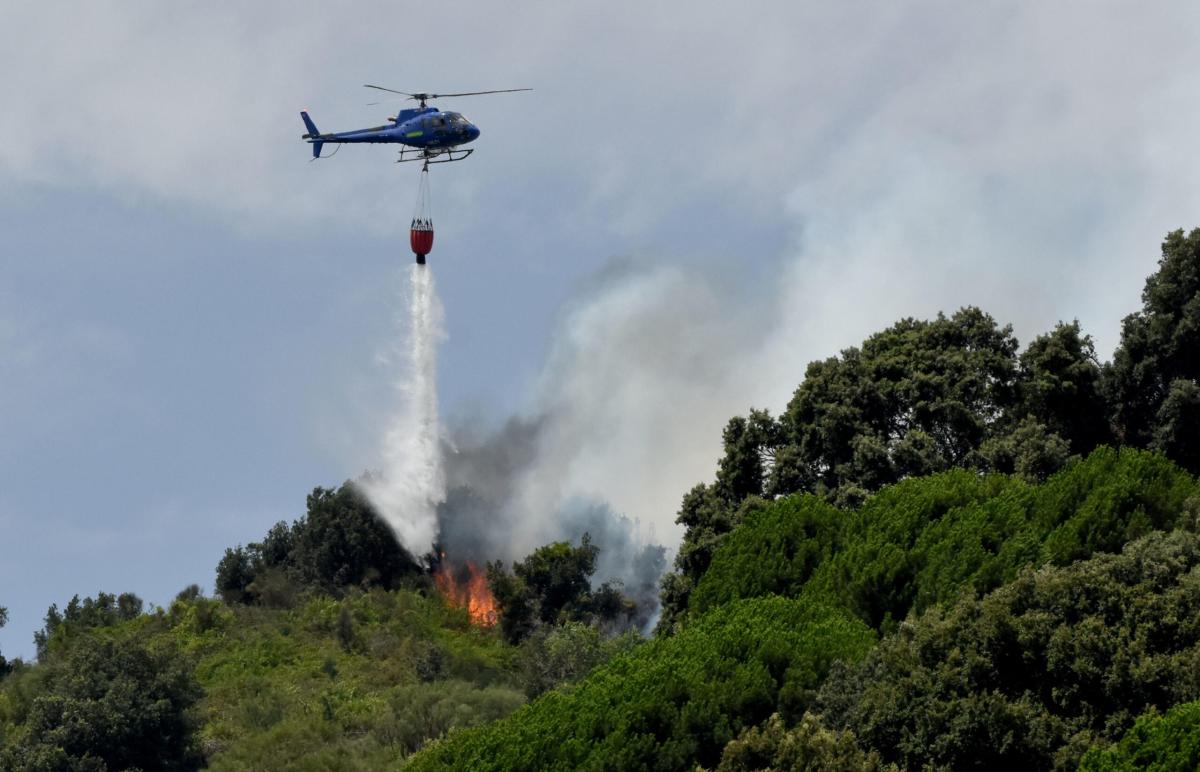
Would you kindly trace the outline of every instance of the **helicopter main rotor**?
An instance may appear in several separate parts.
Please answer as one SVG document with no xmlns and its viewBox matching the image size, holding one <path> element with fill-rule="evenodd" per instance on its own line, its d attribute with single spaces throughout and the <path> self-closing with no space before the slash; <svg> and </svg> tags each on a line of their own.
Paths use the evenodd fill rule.
<svg viewBox="0 0 1200 772">
<path fill-rule="evenodd" d="M 507 93 L 523 91 L 530 91 L 534 89 L 526 88 L 482 91 L 439 94 L 422 92 L 414 93 L 406 92 L 364 83 L 364 87 L 401 95 L 408 99 L 418 101 L 421 108 L 426 107 L 426 101 L 432 99 L 501 93 Z"/>
</svg>

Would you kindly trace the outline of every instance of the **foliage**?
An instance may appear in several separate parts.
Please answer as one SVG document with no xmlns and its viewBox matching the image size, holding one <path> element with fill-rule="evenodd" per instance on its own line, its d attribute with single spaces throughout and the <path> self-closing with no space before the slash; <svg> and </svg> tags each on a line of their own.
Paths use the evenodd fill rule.
<svg viewBox="0 0 1200 772">
<path fill-rule="evenodd" d="M 806 712 L 794 728 L 788 729 L 779 713 L 774 714 L 763 724 L 746 730 L 736 739 L 730 742 L 724 750 L 718 772 L 792 771 L 817 772 L 836 770 L 847 772 L 879 772 L 896 769 L 894 765 L 883 765 L 878 753 L 863 751 L 856 743 L 852 732 L 832 730 L 822 725 L 818 717 Z"/>
<path fill-rule="evenodd" d="M 1176 706 L 1163 715 L 1153 710 L 1138 718 L 1134 725 L 1116 745 L 1106 749 L 1097 747 L 1088 751 L 1080 766 L 1081 772 L 1137 772 L 1142 769 L 1151 772 L 1192 772 L 1200 767 L 1200 702 L 1190 702 Z"/>
<path fill-rule="evenodd" d="M 56 635 L 48 657 L 36 666 L 20 668 L 0 683 L 0 753 L 21 754 L 22 764 L 33 764 L 31 746 L 33 705 L 50 696 L 62 665 L 93 641 L 111 642 L 118 652 L 130 647 L 167 655 L 176 652 L 203 693 L 191 711 L 197 726 L 196 741 L 211 769 L 382 769 L 396 766 L 401 756 L 452 727 L 471 726 L 503 716 L 524 702 L 517 652 L 493 632 L 472 626 L 465 611 L 447 607 L 439 598 L 407 590 L 364 592 L 350 588 L 340 598 L 312 597 L 287 610 L 237 604 L 232 606 L 185 590 L 169 607 L 77 634 Z"/>
<path fill-rule="evenodd" d="M 1011 423 L 1028 420 L 1046 428 L 1047 433 L 1060 437 L 1073 454 L 1085 455 L 1099 445 L 1109 443 L 1114 439 L 1107 422 L 1103 418 L 1107 411 L 1101 380 L 1102 370 L 1097 360 L 1091 338 L 1083 333 L 1077 320 L 1069 324 L 1060 323 L 1050 332 L 1034 339 L 1020 356 L 1017 385 L 1019 405 L 1014 413 L 1022 418 Z"/>
<path fill-rule="evenodd" d="M 634 648 L 643 639 L 632 630 L 613 638 L 605 639 L 597 627 L 577 622 L 568 622 L 552 628 L 544 627 L 523 641 L 520 647 L 519 661 L 524 691 L 528 697 L 534 698 L 563 684 L 574 683 L 614 656 Z"/>
<path fill-rule="evenodd" d="M 1168 234 L 1164 242 L 1157 272 L 1148 277 L 1142 293 L 1143 309 L 1123 320 L 1121 340 L 1106 380 L 1113 418 L 1123 442 L 1139 447 L 1156 447 L 1169 453 L 1192 472 L 1200 472 L 1200 435 L 1183 431 L 1186 426 L 1194 428 L 1200 420 L 1195 388 L 1200 376 L 1200 300 L 1200 228 L 1185 235 L 1181 229 Z"/>
<path fill-rule="evenodd" d="M 1016 403 L 1016 342 L 1009 327 L 999 327 L 991 317 L 974 307 L 928 321 L 905 319 L 866 340 L 861 349 L 846 349 L 841 357 L 810 364 L 803 379 L 781 420 L 783 439 L 794 450 L 790 458 L 802 468 L 800 479 L 811 478 L 816 492 L 861 489 L 870 491 L 910 475 L 922 475 L 966 462 L 1004 412 Z M 775 493 L 789 493 L 796 489 L 781 487 L 782 471 L 768 489 Z"/>
<path fill-rule="evenodd" d="M 216 585 L 218 594 L 228 603 L 253 603 L 279 608 L 294 607 L 305 591 L 336 595 L 351 587 L 379 586 L 393 588 L 424 576 L 421 566 L 399 543 L 391 529 L 382 521 L 356 485 L 348 482 L 335 490 L 317 488 L 307 497 L 307 513 L 289 526 L 283 521 L 272 527 L 262 541 L 226 550 L 217 568 Z"/>
<path fill-rule="evenodd" d="M 982 594 L 1012 579 L 1023 566 L 1048 562 L 1064 565 L 1100 552 L 1116 552 L 1128 541 L 1153 530 L 1191 524 L 1191 509 L 1200 506 L 1200 488 L 1190 476 L 1156 453 L 1102 447 L 1035 487 L 1014 478 L 956 470 L 922 478 L 913 478 L 881 490 L 858 509 L 839 512 L 811 494 L 779 499 L 751 516 L 721 544 L 693 597 L 693 613 L 701 613 L 730 599 L 775 594 L 796 596 L 802 593 L 832 598 L 874 627 L 889 631 L 912 610 L 955 600 L 965 588 Z"/>
<path fill-rule="evenodd" d="M 1179 378 L 1171 382 L 1167 395 L 1157 413 L 1150 447 L 1161 450 L 1189 470 L 1200 472 L 1200 416 L 1200 386 L 1196 381 Z"/>
<path fill-rule="evenodd" d="M 1127 546 L 1120 555 L 1103 555 L 1062 568 L 1025 569 L 1016 580 L 980 600 L 965 596 L 947 611 L 935 608 L 904 624 L 856 666 L 835 668 L 821 690 L 818 705 L 830 727 L 853 731 L 862 745 L 878 750 L 885 759 L 912 768 L 1041 768 L 1073 766 L 1091 744 L 1115 740 L 1144 711 L 1200 698 L 1200 678 L 1193 664 L 1200 658 L 1200 584 L 1194 580 L 1200 563 L 1200 536 L 1182 531 L 1169 534 L 1155 533 Z"/>
<path fill-rule="evenodd" d="M 906 478 L 927 475 L 957 467 L 1019 475 L 1031 483 L 1041 481 L 1073 459 L 1107 443 L 1159 450 L 1193 473 L 1200 470 L 1200 342 L 1200 231 L 1168 233 L 1158 271 L 1147 279 L 1141 311 L 1124 319 L 1121 344 L 1111 365 L 1100 366 L 1091 339 L 1074 320 L 1035 338 L 1021 354 L 1010 329 L 973 306 L 928 321 L 905 319 L 829 359 L 810 363 L 785 412 L 776 420 L 760 409 L 730 420 L 723 433 L 724 450 L 714 483 L 697 486 L 685 496 L 676 521 L 686 528 L 673 571 L 661 580 L 662 613 L 658 633 L 678 631 L 691 598 L 721 541 L 738 525 L 739 506 L 762 495 L 774 497 L 800 492 L 815 493 L 842 507 L 856 507 L 875 491 Z"/>
<path fill-rule="evenodd" d="M 1043 480 L 1067 463 L 1070 453 L 1068 442 L 1032 417 L 1027 417 L 1007 432 L 985 440 L 980 446 L 977 453 L 977 464 L 985 469 L 1006 474 L 1014 474 L 1032 483 Z"/>
<path fill-rule="evenodd" d="M 686 529 L 675 559 L 675 571 L 665 574 L 661 581 L 662 612 L 656 632 L 665 633 L 677 631 L 690 601 L 690 596 L 697 583 L 708 569 L 715 551 L 726 537 L 752 513 L 762 508 L 766 502 L 761 498 L 752 495 L 735 508 L 725 499 L 720 496 L 716 486 L 698 485 L 684 497 L 683 504 L 676 522 L 685 525 Z"/>
<path fill-rule="evenodd" d="M 712 564 L 692 597 L 691 606 L 693 613 L 700 614 L 736 598 L 794 594 L 811 576 L 817 566 L 829 560 L 839 543 L 839 534 L 844 514 L 818 497 L 811 495 L 798 495 L 782 499 L 749 516 L 744 524 L 726 539 L 716 553 Z"/>
<path fill-rule="evenodd" d="M 69 652 L 51 662 L 42 676 L 41 693 L 31 701 L 16 742 L 0 754 L 0 768 L 41 770 L 62 769 L 95 770 L 154 769 L 171 770 L 198 769 L 202 760 L 194 740 L 194 721 L 189 712 L 201 694 L 187 664 L 171 649 L 151 649 L 130 641 L 117 642 L 84 634 L 74 641 Z"/>
<path fill-rule="evenodd" d="M 431 740 L 443 737 L 453 730 L 489 723 L 507 716 L 525 703 L 525 697 L 519 692 L 508 687 L 494 686 L 480 688 L 470 682 L 451 680 L 434 683 L 414 684 L 397 689 L 388 697 L 393 720 L 376 731 L 377 736 L 390 747 L 398 748 L 402 754 L 412 753 Z"/>
<path fill-rule="evenodd" d="M 819 605 L 777 598 L 733 602 L 720 608 L 674 636 L 653 640 L 605 664 L 572 689 L 552 691 L 501 722 L 459 734 L 415 756 L 408 769 L 691 769 L 697 764 L 715 766 L 725 745 L 746 728 L 758 724 L 776 712 L 799 717 L 834 660 L 856 661 L 871 647 L 874 637 L 864 625 L 835 610 Z"/>
<path fill-rule="evenodd" d="M 601 623 L 633 615 L 637 608 L 614 586 L 606 582 L 593 590 L 589 580 L 595 569 L 599 549 L 591 543 L 590 536 L 585 532 L 577 548 L 569 542 L 557 542 L 540 547 L 524 559 L 513 563 L 510 573 L 499 560 L 487 565 L 488 585 L 500 608 L 499 624 L 510 643 L 518 643 L 541 625 L 577 621 Z"/>
<path fill-rule="evenodd" d="M 100 591 L 95 599 L 87 597 L 80 601 L 78 595 L 72 597 L 63 612 L 59 612 L 56 604 L 52 604 L 46 613 L 44 629 L 35 633 L 34 637 L 39 659 L 46 657 L 55 643 L 100 627 L 108 627 L 137 618 L 142 612 L 145 603 L 133 593 L 123 593 L 117 596 Z"/>
<path fill-rule="evenodd" d="M 675 630 L 718 545 L 747 512 L 738 508 L 762 494 L 773 496 L 810 491 L 846 508 L 860 505 L 872 492 L 904 479 L 964 467 L 1018 474 L 1034 482 L 1062 467 L 1072 453 L 1087 453 L 1109 436 L 1106 425 L 1095 420 L 1105 412 L 1092 343 L 1074 322 L 1036 339 L 1020 357 L 1010 327 L 1002 327 L 979 309 L 969 307 L 931 321 L 905 319 L 834 358 L 811 363 L 784 414 L 775 422 L 766 411 L 752 410 L 748 418 L 732 418 L 723 435 L 725 450 L 713 485 L 699 485 L 684 497 L 677 521 L 686 528 L 673 573 L 663 578 L 661 633 Z"/>
</svg>

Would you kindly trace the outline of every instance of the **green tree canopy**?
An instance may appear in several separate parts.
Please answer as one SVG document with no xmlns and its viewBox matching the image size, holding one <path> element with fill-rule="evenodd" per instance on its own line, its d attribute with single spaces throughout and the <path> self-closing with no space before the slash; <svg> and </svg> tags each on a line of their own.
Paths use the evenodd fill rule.
<svg viewBox="0 0 1200 772">
<path fill-rule="evenodd" d="M 1103 395 L 1101 379 L 1102 373 L 1090 336 L 1084 335 L 1077 320 L 1069 324 L 1060 323 L 1050 332 L 1035 338 L 1020 356 L 1017 385 L 1019 403 L 1014 418 L 1031 419 L 1066 441 L 1072 454 L 1086 455 L 1098 445 L 1113 441 L 1109 425 L 1104 418 L 1108 409 Z"/>
<path fill-rule="evenodd" d="M 1085 756 L 1080 766 L 1080 772 L 1193 772 L 1200 768 L 1200 702 L 1190 702 L 1174 707 L 1165 714 L 1153 710 L 1138 718 L 1134 725 L 1114 747 L 1094 747 Z"/>
<path fill-rule="evenodd" d="M 1192 477 L 1159 453 L 1102 447 L 1036 486 L 1016 478 L 958 470 L 909 479 L 881 490 L 856 509 L 836 509 L 814 494 L 799 494 L 764 504 L 721 542 L 691 598 L 689 613 L 697 615 L 735 598 L 808 594 L 830 598 L 876 628 L 891 629 L 912 611 L 955 600 L 965 590 L 983 594 L 1014 578 L 1022 567 L 1050 562 L 1063 565 L 1103 552 L 1117 552 L 1127 542 L 1151 531 L 1191 526 L 1200 504 L 1200 487 Z"/>
<path fill-rule="evenodd" d="M 572 621 L 599 623 L 632 616 L 636 609 L 617 587 L 607 582 L 592 589 L 590 579 L 595 570 L 599 551 L 585 532 L 577 548 L 569 542 L 557 542 L 540 547 L 521 561 L 513 563 L 511 572 L 499 561 L 488 563 L 487 570 L 489 588 L 500 606 L 499 621 L 502 630 L 509 641 L 515 643 L 526 637 L 540 625 Z"/>
<path fill-rule="evenodd" d="M 779 468 L 769 489 L 773 493 L 793 493 L 789 479 L 814 480 L 816 491 L 871 491 L 906 476 L 924 474 L 964 463 L 1016 401 L 1017 342 L 1008 326 L 1000 327 L 993 318 L 976 308 L 966 307 L 948 317 L 941 315 L 931 321 L 906 319 L 867 339 L 861 349 L 847 349 L 842 356 L 811 364 L 780 422 L 789 464 L 799 464 L 799 472 Z"/>
<path fill-rule="evenodd" d="M 748 729 L 724 748 L 718 772 L 824 772 L 828 770 L 840 770 L 844 772 L 897 772 L 895 765 L 884 765 L 878 753 L 865 751 L 860 748 L 851 732 L 832 730 L 822 724 L 818 716 L 806 712 L 797 725 L 789 729 L 780 714 L 773 714 L 764 724 Z"/>
<path fill-rule="evenodd" d="M 193 719 L 189 712 L 200 696 L 200 689 L 192 677 L 189 665 L 170 649 L 149 650 L 133 640 L 116 641 L 85 635 L 75 640 L 66 655 L 47 664 L 41 674 L 40 693 L 30 704 L 22 732 L 0 755 L 0 768 L 30 770 L 126 770 L 131 769 L 186 770 L 199 769 L 203 760 L 195 743 Z"/>
<path fill-rule="evenodd" d="M 1109 397 L 1114 420 L 1123 442 L 1140 447 L 1157 447 L 1169 453 L 1193 472 L 1200 472 L 1200 436 L 1193 431 L 1200 422 L 1200 403 L 1195 388 L 1200 376 L 1200 272 L 1200 228 L 1185 235 L 1182 229 L 1169 233 L 1163 244 L 1157 272 L 1148 277 L 1142 293 L 1143 309 L 1125 318 L 1122 328 L 1121 343 L 1115 354 L 1108 378 Z"/>
<path fill-rule="evenodd" d="M 873 644 L 874 636 L 862 623 L 828 607 L 779 598 L 730 602 L 674 636 L 652 640 L 598 668 L 572 689 L 552 691 L 497 724 L 459 733 L 414 757 L 409 770 L 612 769 L 694 770 L 696 766 L 715 767 L 725 746 L 746 728 L 759 724 L 778 711 L 793 721 L 803 714 L 833 661 L 858 661 Z"/>
<path fill-rule="evenodd" d="M 424 569 L 404 548 L 355 484 L 347 482 L 335 490 L 318 487 L 308 496 L 306 513 L 291 525 L 281 522 L 272 527 L 261 542 L 227 549 L 217 567 L 216 590 L 226 602 L 287 606 L 294 603 L 298 592 L 307 589 L 335 595 L 352 586 L 372 586 L 395 587 L 404 582 L 424 575 Z"/>
<path fill-rule="evenodd" d="M 34 637 L 39 659 L 43 658 L 57 642 L 86 632 L 95 628 L 108 627 L 133 619 L 142 614 L 144 603 L 138 596 L 132 593 L 113 594 L 101 592 L 95 598 L 87 597 L 81 601 L 78 595 L 72 597 L 63 611 L 59 611 L 56 604 L 52 604 L 47 612 L 43 629 L 35 633 Z"/>
<path fill-rule="evenodd" d="M 1069 566 L 1024 570 L 1016 580 L 981 599 L 963 597 L 948 612 L 934 607 L 887 637 L 857 666 L 835 669 L 821 689 L 817 707 L 831 727 L 853 731 L 862 745 L 907 768 L 1071 768 L 1091 744 L 1115 741 L 1140 713 L 1200 698 L 1200 676 L 1193 665 L 1200 656 L 1200 584 L 1193 580 L 1200 563 L 1200 535 L 1179 531 L 1170 534 L 1154 533 L 1127 546 L 1120 555 L 1102 555 Z"/>
</svg>

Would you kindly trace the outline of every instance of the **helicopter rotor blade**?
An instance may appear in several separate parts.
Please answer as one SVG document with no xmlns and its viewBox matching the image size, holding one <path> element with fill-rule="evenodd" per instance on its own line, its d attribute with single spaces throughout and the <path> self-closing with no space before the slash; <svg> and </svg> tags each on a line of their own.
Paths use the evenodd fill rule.
<svg viewBox="0 0 1200 772">
<path fill-rule="evenodd" d="M 402 95 L 410 98 L 417 96 L 408 92 L 399 91 L 392 89 L 370 84 L 364 84 L 364 87 L 371 88 L 379 90 Z"/>
<path fill-rule="evenodd" d="M 515 89 L 510 89 L 455 93 L 437 94 L 430 94 L 427 98 L 439 98 L 489 94 L 518 92 L 523 91 L 532 91 L 532 88 L 519 88 Z"/>
</svg>

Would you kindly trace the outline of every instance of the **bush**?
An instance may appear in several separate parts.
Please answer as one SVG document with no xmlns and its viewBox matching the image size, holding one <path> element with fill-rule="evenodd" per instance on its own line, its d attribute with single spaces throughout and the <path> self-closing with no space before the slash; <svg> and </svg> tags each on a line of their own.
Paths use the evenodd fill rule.
<svg viewBox="0 0 1200 772">
<path fill-rule="evenodd" d="M 375 730 L 376 737 L 385 744 L 396 747 L 404 754 L 412 753 L 431 740 L 443 737 L 453 730 L 494 722 L 508 715 L 526 703 L 524 696 L 515 690 L 496 686 L 481 689 L 470 683 L 461 681 L 442 681 L 434 684 L 419 684 L 400 688 L 391 696 L 390 703 L 393 713 L 393 720 Z"/>
<path fill-rule="evenodd" d="M 617 655 L 637 646 L 642 640 L 638 634 L 632 631 L 605 641 L 597 627 L 576 622 L 569 622 L 552 628 L 543 628 L 521 643 L 519 659 L 523 686 L 527 696 L 534 698 L 560 685 L 578 681 L 596 667 Z"/>
</svg>

